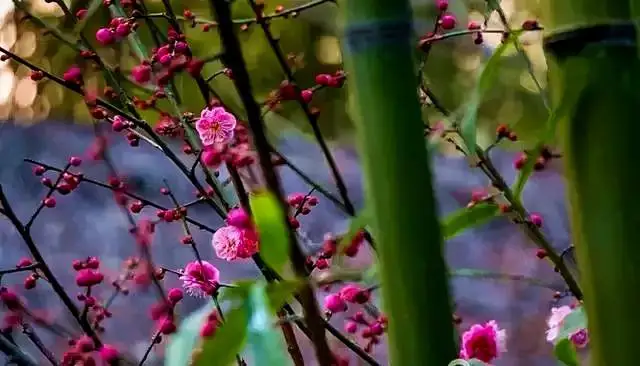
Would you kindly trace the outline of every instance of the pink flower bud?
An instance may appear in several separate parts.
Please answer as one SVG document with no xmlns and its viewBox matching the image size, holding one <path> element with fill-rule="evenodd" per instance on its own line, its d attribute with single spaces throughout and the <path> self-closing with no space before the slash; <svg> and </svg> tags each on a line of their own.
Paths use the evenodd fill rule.
<svg viewBox="0 0 640 366">
<path fill-rule="evenodd" d="M 370 296 L 369 292 L 363 289 L 356 285 L 348 285 L 344 287 L 339 291 L 340 297 L 345 301 L 352 303 L 364 304 L 369 300 Z"/>
<path fill-rule="evenodd" d="M 301 92 L 301 96 L 304 102 L 307 103 L 311 102 L 313 95 L 313 91 L 310 89 L 306 89 Z"/>
<path fill-rule="evenodd" d="M 81 8 L 77 10 L 76 14 L 75 14 L 78 19 L 81 20 L 85 18 L 88 12 L 88 10 L 83 8 Z"/>
<path fill-rule="evenodd" d="M 328 74 L 318 74 L 317 76 L 316 74 L 315 80 L 316 84 L 323 86 L 327 86 L 330 82 L 332 78 L 332 76 Z"/>
<path fill-rule="evenodd" d="M 114 43 L 115 39 L 114 34 L 110 29 L 106 28 L 100 28 L 96 33 L 96 39 L 101 45 L 106 46 Z"/>
<path fill-rule="evenodd" d="M 69 159 L 69 164 L 76 167 L 81 165 L 82 161 L 80 157 L 74 156 Z"/>
<path fill-rule="evenodd" d="M 0 287 L 0 301 L 2 301 L 9 310 L 17 310 L 21 308 L 21 303 L 18 295 L 14 292 L 4 287 Z"/>
<path fill-rule="evenodd" d="M 450 14 L 448 14 L 441 17 L 441 27 L 446 30 L 450 30 L 456 27 L 456 17 Z"/>
<path fill-rule="evenodd" d="M 543 223 L 543 219 L 542 218 L 539 214 L 533 213 L 529 216 L 529 221 L 534 225 L 538 227 L 541 227 Z"/>
<path fill-rule="evenodd" d="M 81 269 L 76 276 L 76 284 L 81 287 L 87 287 L 97 285 L 103 281 L 104 277 L 100 272 L 95 271 L 91 269 Z"/>
<path fill-rule="evenodd" d="M 107 344 L 105 344 L 100 348 L 99 353 L 101 358 L 107 363 L 112 363 L 116 361 L 119 356 L 119 354 L 117 350 L 114 346 Z"/>
<path fill-rule="evenodd" d="M 132 70 L 132 76 L 136 82 L 141 83 L 141 84 L 149 82 L 151 78 L 151 67 L 148 65 L 143 64 L 141 65 L 135 66 Z"/>
<path fill-rule="evenodd" d="M 72 65 L 63 75 L 63 79 L 68 82 L 76 82 L 81 80 L 82 76 L 82 70 L 76 65 Z"/>
<path fill-rule="evenodd" d="M 205 322 L 200 331 L 201 338 L 202 337 L 210 337 L 214 335 L 217 329 L 218 324 L 214 321 L 209 321 Z"/>
<path fill-rule="evenodd" d="M 188 48 L 188 46 L 186 42 L 185 42 L 179 41 L 181 42 L 176 42 L 174 48 L 176 52 L 181 53 L 185 52 Z"/>
<path fill-rule="evenodd" d="M 131 26 L 127 23 L 122 23 L 117 26 L 115 32 L 116 36 L 120 38 L 124 38 L 128 36 L 131 32 Z"/>
<path fill-rule="evenodd" d="M 356 333 L 357 329 L 357 323 L 353 321 L 348 321 L 345 325 L 345 331 L 348 333 L 352 334 Z"/>
<path fill-rule="evenodd" d="M 26 258 L 21 258 L 16 265 L 17 269 L 18 268 L 29 266 L 33 264 L 33 262 L 30 258 L 24 257 Z"/>
<path fill-rule="evenodd" d="M 172 320 L 167 318 L 161 323 L 159 330 L 162 334 L 166 334 L 165 335 L 174 333 L 177 329 L 175 324 Z"/>
<path fill-rule="evenodd" d="M 159 61 L 161 65 L 167 66 L 170 64 L 173 58 L 170 54 L 166 54 L 161 56 L 160 57 L 158 61 Z"/>
<path fill-rule="evenodd" d="M 179 302 L 179 301 L 183 299 L 183 293 L 181 289 L 177 288 L 172 288 L 168 293 L 168 298 L 171 303 L 175 304 Z"/>
<path fill-rule="evenodd" d="M 230 210 L 226 219 L 227 224 L 233 226 L 240 228 L 247 228 L 251 226 L 251 219 L 250 217 L 243 208 L 235 208 Z"/>
<path fill-rule="evenodd" d="M 93 351 L 95 349 L 95 345 L 93 341 L 89 336 L 83 335 L 76 342 L 75 346 L 79 351 L 84 353 Z"/>
<path fill-rule="evenodd" d="M 347 310 L 347 305 L 341 297 L 337 294 L 329 294 L 324 299 L 324 307 L 332 313 L 338 313 L 343 312 Z"/>
</svg>

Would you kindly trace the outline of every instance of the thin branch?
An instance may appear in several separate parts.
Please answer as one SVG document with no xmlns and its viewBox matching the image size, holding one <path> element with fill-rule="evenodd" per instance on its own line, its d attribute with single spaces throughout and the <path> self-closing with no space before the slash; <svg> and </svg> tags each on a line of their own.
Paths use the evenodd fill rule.
<svg viewBox="0 0 640 366">
<path fill-rule="evenodd" d="M 528 72 L 533 80 L 538 90 L 544 105 L 548 112 L 552 111 L 549 99 L 546 90 L 542 86 L 540 82 L 536 76 L 533 68 L 533 64 L 530 58 L 525 51 L 520 43 L 516 37 L 513 41 L 516 49 L 526 62 Z M 498 3 L 497 9 L 496 10 L 499 16 L 502 23 L 509 33 L 511 34 L 513 30 L 510 25 L 502 6 Z"/>
<path fill-rule="evenodd" d="M 335 0 L 315 0 L 308 3 L 286 9 L 279 12 L 275 12 L 268 15 L 264 15 L 263 18 L 268 20 L 282 18 L 293 17 L 302 12 L 326 3 L 335 3 Z M 198 17 L 191 19 L 187 19 L 182 16 L 176 16 L 176 20 L 194 22 L 197 24 L 205 24 L 213 26 L 217 26 L 218 22 L 211 20 Z M 232 20 L 234 25 L 250 25 L 257 22 L 257 18 L 244 18 L 242 19 L 236 19 Z M 151 13 L 146 15 L 140 15 L 140 17 L 159 18 L 169 20 L 168 14 L 162 13 Z"/>
<path fill-rule="evenodd" d="M 223 0 L 210 0 L 211 7 L 214 12 L 219 25 L 218 29 L 225 53 L 225 59 L 233 72 L 235 85 L 243 103 L 248 117 L 248 122 L 254 137 L 254 144 L 258 153 L 260 163 L 267 185 L 283 207 L 285 214 L 282 219 L 289 228 L 289 240 L 291 261 L 297 275 L 304 277 L 308 274 L 305 264 L 305 257 L 297 242 L 295 234 L 290 225 L 284 204 L 282 190 L 280 183 L 271 163 L 270 146 L 265 135 L 263 123 L 259 107 L 253 96 L 251 84 L 239 42 L 234 30 L 229 3 Z M 333 356 L 327 342 L 320 312 L 317 305 L 312 287 L 307 283 L 300 291 L 301 303 L 304 309 L 305 319 L 310 330 L 312 341 L 316 350 L 316 355 L 321 366 L 330 366 L 333 361 Z"/>
<path fill-rule="evenodd" d="M 2 276 L 8 274 L 23 272 L 28 271 L 34 271 L 34 270 L 39 268 L 39 263 L 35 263 L 27 266 L 13 268 L 4 270 L 0 270 L 0 276 Z"/>
<path fill-rule="evenodd" d="M 57 366 L 58 362 L 55 356 L 44 344 L 31 325 L 27 323 L 22 323 L 22 331 L 27 337 L 45 357 L 52 365 Z"/>
<path fill-rule="evenodd" d="M 346 210 L 349 215 L 355 215 L 355 209 L 349 197 L 347 188 L 343 178 L 330 150 L 320 130 L 316 115 L 311 110 L 307 102 L 303 100 L 300 89 L 296 82 L 293 72 L 289 66 L 285 55 L 281 49 L 277 39 L 273 36 L 268 22 L 261 14 L 255 0 L 248 0 L 256 15 L 258 24 L 260 25 L 271 48 L 275 55 L 282 70 L 285 74 L 287 79 L 295 89 L 296 99 L 305 114 L 314 134 L 314 136 L 321 149 L 332 174 L 334 180 L 337 187 Z"/>
<path fill-rule="evenodd" d="M 87 335 L 92 338 L 98 348 L 103 344 L 89 323 L 80 316 L 80 312 L 53 273 L 50 269 L 28 230 L 21 222 L 16 215 L 3 191 L 2 185 L 0 185 L 0 203 L 6 212 L 6 216 L 11 222 L 25 243 L 31 255 L 40 265 L 40 269 L 52 288 L 76 321 Z"/>
<path fill-rule="evenodd" d="M 478 156 L 480 161 L 479 166 L 484 174 L 489 178 L 494 186 L 502 192 L 505 198 L 510 204 L 513 212 L 517 214 L 521 224 L 519 225 L 528 237 L 541 248 L 545 250 L 549 259 L 553 264 L 575 297 L 580 300 L 583 297 L 582 292 L 577 282 L 550 242 L 546 238 L 539 228 L 527 222 L 529 215 L 528 211 L 516 200 L 511 189 L 493 164 L 490 158 L 482 149 L 479 145 L 472 147 Z M 423 87 L 423 89 L 432 101 L 434 106 L 445 116 L 449 116 L 451 113 L 438 99 L 431 90 Z"/>
<path fill-rule="evenodd" d="M 17 365 L 22 366 L 38 366 L 38 363 L 32 359 L 29 355 L 25 354 L 20 348 L 13 343 L 0 331 L 0 351 L 4 353 L 8 357 L 8 361 Z"/>
<path fill-rule="evenodd" d="M 160 210 L 168 210 L 168 208 L 155 202 L 138 195 L 125 190 L 119 192 L 133 199 L 140 201 L 146 206 L 150 206 Z M 73 175 L 81 181 L 107 189 L 114 191 L 116 190 L 108 184 L 89 178 L 83 175 Z M 213 233 L 217 230 L 188 216 L 184 218 L 190 223 L 202 230 Z M 57 171 L 61 171 L 61 169 L 32 159 L 24 159 L 24 161 L 35 165 L 39 165 L 44 167 L 48 170 Z M 204 200 L 203 198 L 195 201 L 190 204 L 185 204 L 184 206 L 195 204 L 196 201 Z"/>
</svg>

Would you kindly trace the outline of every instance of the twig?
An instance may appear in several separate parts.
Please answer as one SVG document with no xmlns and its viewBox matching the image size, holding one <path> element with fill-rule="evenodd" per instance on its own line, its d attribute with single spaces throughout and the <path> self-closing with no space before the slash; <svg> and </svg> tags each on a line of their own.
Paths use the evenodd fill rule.
<svg viewBox="0 0 640 366">
<path fill-rule="evenodd" d="M 5 212 L 6 217 L 9 219 L 25 243 L 31 255 L 40 265 L 40 269 L 52 288 L 76 321 L 87 335 L 92 338 L 97 347 L 100 347 L 102 343 L 91 325 L 84 319 L 82 319 L 80 312 L 53 273 L 45 261 L 41 253 L 28 230 L 21 222 L 16 215 L 3 191 L 2 185 L 0 185 L 0 202 Z"/>
<path fill-rule="evenodd" d="M 335 0 L 315 0 L 308 3 L 287 9 L 280 12 L 275 12 L 271 14 L 262 16 L 263 18 L 268 20 L 282 18 L 292 17 L 302 12 L 326 3 L 335 3 Z M 217 26 L 218 22 L 211 20 L 197 17 L 192 20 L 190 19 L 186 19 L 182 16 L 176 16 L 176 19 L 183 21 L 193 21 L 197 24 L 207 24 L 213 26 Z M 234 25 L 249 25 L 257 22 L 257 18 L 244 18 L 242 19 L 236 19 L 232 20 Z M 140 15 L 140 17 L 158 18 L 169 19 L 166 13 L 151 13 L 146 15 Z"/>
<path fill-rule="evenodd" d="M 320 130 L 317 119 L 317 116 L 312 113 L 308 104 L 303 100 L 300 89 L 296 82 L 295 78 L 284 54 L 282 51 L 278 42 L 271 32 L 268 23 L 259 11 L 255 0 L 248 0 L 256 15 L 257 22 L 261 27 L 270 46 L 275 55 L 282 70 L 285 74 L 287 79 L 295 89 L 296 99 L 303 111 L 312 129 L 314 136 L 322 151 L 334 179 L 343 203 L 346 210 L 349 215 L 355 215 L 355 209 L 349 197 L 346 185 L 333 156 Z"/>
<path fill-rule="evenodd" d="M 505 198 L 510 204 L 512 209 L 519 217 L 522 229 L 529 238 L 541 248 L 546 251 L 549 259 L 554 265 L 575 297 L 580 300 L 583 296 L 579 285 L 552 246 L 537 227 L 527 222 L 529 214 L 525 208 L 516 200 L 510 188 L 492 162 L 479 145 L 472 147 L 478 156 L 480 162 L 479 166 L 484 174 L 489 178 L 494 186 L 502 192 Z M 424 90 L 432 101 L 434 106 L 446 117 L 452 113 L 443 105 L 439 101 L 432 91 L 423 87 Z"/>
<path fill-rule="evenodd" d="M 13 268 L 4 270 L 0 270 L 0 277 L 4 275 L 9 274 L 27 271 L 32 271 L 40 267 L 38 263 L 35 263 L 30 265 L 22 267 Z"/>
<path fill-rule="evenodd" d="M 307 275 L 305 263 L 305 257 L 297 242 L 297 238 L 290 225 L 284 204 L 282 189 L 271 163 L 271 149 L 265 134 L 259 106 L 253 97 L 251 84 L 242 54 L 239 42 L 235 33 L 229 4 L 223 0 L 209 0 L 219 25 L 218 29 L 225 53 L 225 60 L 231 68 L 234 76 L 234 83 L 244 105 L 248 118 L 248 122 L 254 137 L 254 144 L 257 150 L 264 177 L 269 188 L 283 206 L 284 215 L 283 219 L 289 227 L 289 240 L 291 261 L 297 275 L 303 277 Z M 317 305 L 312 287 L 307 283 L 300 291 L 301 303 L 304 309 L 305 319 L 311 334 L 311 339 L 316 350 L 316 355 L 321 366 L 330 366 L 334 360 L 327 342 L 320 312 Z"/>
<path fill-rule="evenodd" d="M 36 347 L 47 359 L 52 365 L 57 366 L 58 362 L 56 358 L 52 352 L 46 347 L 35 331 L 31 325 L 27 323 L 22 323 L 22 331 Z"/>
<path fill-rule="evenodd" d="M 8 357 L 8 361 L 17 365 L 22 366 L 38 366 L 38 363 L 32 359 L 29 355 L 25 354 L 20 348 L 13 343 L 0 331 L 0 350 Z"/>
<path fill-rule="evenodd" d="M 527 69 L 537 88 L 545 107 L 549 113 L 551 110 L 550 102 L 545 89 L 544 89 L 536 76 L 533 68 L 533 64 L 531 60 L 522 47 L 522 46 L 516 37 L 513 40 L 515 48 L 525 61 L 527 65 Z M 498 3 L 496 10 L 499 16 L 502 23 L 509 33 L 511 35 L 513 31 L 510 25 L 502 6 Z"/>
</svg>

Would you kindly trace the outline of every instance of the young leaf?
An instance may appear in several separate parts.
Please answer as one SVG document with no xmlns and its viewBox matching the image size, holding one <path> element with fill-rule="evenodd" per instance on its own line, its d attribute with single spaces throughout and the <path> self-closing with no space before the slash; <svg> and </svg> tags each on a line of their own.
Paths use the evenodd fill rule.
<svg viewBox="0 0 640 366">
<path fill-rule="evenodd" d="M 486 363 L 480 360 L 476 359 L 472 359 L 468 360 L 468 365 L 471 366 L 488 366 Z"/>
<path fill-rule="evenodd" d="M 230 364 L 238 353 L 241 352 L 247 337 L 247 329 L 249 317 L 246 305 L 243 305 L 232 310 L 225 315 L 225 321 L 216 332 L 213 337 L 205 339 L 202 344 L 202 351 L 195 360 L 194 366 L 201 366 L 218 365 L 225 366 Z"/>
<path fill-rule="evenodd" d="M 578 366 L 579 364 L 575 347 L 569 339 L 565 338 L 556 344 L 554 348 L 554 354 L 557 359 L 567 366 Z"/>
<path fill-rule="evenodd" d="M 476 144 L 477 136 L 477 111 L 480 106 L 481 98 L 478 91 L 474 90 L 467 103 L 465 106 L 465 111 L 460 124 L 461 136 L 463 139 L 467 153 L 472 156 L 475 156 L 474 148 Z"/>
<path fill-rule="evenodd" d="M 256 281 L 254 280 L 239 280 L 234 282 L 232 287 L 226 287 L 222 288 L 218 297 L 218 302 L 224 302 L 228 301 L 232 302 L 236 302 L 238 301 L 243 302 L 247 299 L 250 289 Z"/>
<path fill-rule="evenodd" d="M 298 280 L 293 280 L 291 281 L 282 281 L 268 284 L 266 290 L 268 298 L 273 310 L 276 311 L 280 309 L 295 293 L 299 289 L 302 284 L 302 282 Z"/>
<path fill-rule="evenodd" d="M 553 140 L 559 122 L 572 111 L 577 102 L 577 99 L 585 85 L 588 79 L 585 75 L 585 69 L 581 63 L 574 62 L 574 65 L 568 68 L 571 72 L 566 75 L 566 84 L 573 86 L 563 93 L 563 97 L 558 106 L 552 110 L 546 122 L 546 128 L 542 136 L 529 156 L 525 164 L 520 170 L 513 187 L 514 197 L 521 202 L 521 197 L 525 187 L 526 183 L 532 174 L 537 157 L 542 153 L 543 148 Z"/>
<path fill-rule="evenodd" d="M 337 253 L 343 253 L 349 246 L 351 242 L 359 231 L 367 226 L 370 222 L 370 217 L 369 212 L 365 209 L 355 216 L 351 220 L 348 231 L 342 238 L 338 244 Z"/>
<path fill-rule="evenodd" d="M 461 232 L 469 228 L 480 225 L 488 221 L 499 214 L 499 208 L 494 204 L 486 202 L 481 202 L 470 207 L 466 207 L 456 211 L 445 218 L 442 223 L 442 233 L 445 240 L 453 238 Z"/>
<path fill-rule="evenodd" d="M 215 308 L 215 304 L 211 302 L 191 314 L 181 323 L 177 333 L 170 338 L 166 353 L 165 366 L 188 366 L 191 362 L 191 354 L 198 344 L 200 336 L 200 329 L 207 317 Z"/>
<path fill-rule="evenodd" d="M 481 103 L 483 95 L 492 87 L 498 74 L 498 68 L 501 58 L 509 46 L 513 46 L 513 41 L 516 41 L 521 31 L 514 32 L 508 39 L 503 41 L 501 45 L 495 50 L 483 68 L 476 84 L 470 96 L 469 101 L 466 105 L 464 114 L 460 123 L 461 135 L 465 143 L 468 153 L 473 156 L 475 155 L 474 149 L 476 145 L 477 133 L 477 113 Z"/>
<path fill-rule="evenodd" d="M 485 18 L 487 18 L 496 10 L 500 8 L 500 6 L 501 0 L 486 0 Z"/>
<path fill-rule="evenodd" d="M 379 283 L 379 279 L 378 276 L 379 272 L 378 267 L 378 263 L 379 262 L 375 261 L 370 265 L 370 267 L 366 269 L 363 275 L 362 282 L 367 287 L 375 285 Z"/>
<path fill-rule="evenodd" d="M 587 329 L 587 320 L 586 313 L 582 305 L 577 307 L 569 314 L 563 319 L 560 329 L 556 338 L 558 341 L 562 341 L 563 339 L 567 339 L 573 334 L 583 329 Z"/>
<path fill-rule="evenodd" d="M 266 263 L 278 273 L 282 273 L 283 267 L 287 263 L 289 250 L 288 235 L 288 229 L 284 221 L 285 215 L 280 204 L 272 193 L 265 191 L 250 197 L 250 205 L 257 228 L 259 232 L 261 247 L 260 253 Z"/>
<path fill-rule="evenodd" d="M 468 359 L 470 360 L 462 359 L 455 359 L 448 364 L 448 366 L 487 366 L 487 364 L 477 359 Z"/>
<path fill-rule="evenodd" d="M 146 45 L 142 42 L 135 32 L 133 32 L 127 36 L 129 44 L 139 60 L 145 60 L 148 53 Z M 126 18 L 127 15 L 123 7 L 121 6 L 120 1 L 115 1 L 109 8 L 113 17 L 122 17 Z"/>
<path fill-rule="evenodd" d="M 249 316 L 248 331 L 248 342 L 249 348 L 257 365 L 285 365 L 290 364 L 290 360 L 285 355 L 283 342 L 279 333 L 275 331 L 274 326 L 273 314 L 271 311 L 269 301 L 264 283 L 256 283 L 250 290 L 247 306 Z"/>
</svg>

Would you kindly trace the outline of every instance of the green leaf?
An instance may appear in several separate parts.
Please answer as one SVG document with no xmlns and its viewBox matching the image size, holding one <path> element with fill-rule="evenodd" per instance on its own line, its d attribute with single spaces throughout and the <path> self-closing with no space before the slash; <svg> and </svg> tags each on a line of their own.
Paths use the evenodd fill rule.
<svg viewBox="0 0 640 366">
<path fill-rule="evenodd" d="M 249 316 L 248 329 L 248 342 L 249 348 L 257 365 L 286 365 L 291 363 L 284 351 L 285 347 L 280 334 L 274 328 L 274 318 L 270 308 L 271 305 L 267 296 L 266 287 L 263 283 L 256 283 L 250 290 L 247 306 Z"/>
<path fill-rule="evenodd" d="M 368 287 L 373 286 L 379 284 L 378 273 L 379 275 L 378 262 L 374 261 L 370 266 L 364 273 L 362 280 L 363 285 L 367 286 Z"/>
<path fill-rule="evenodd" d="M 497 78 L 500 60 L 508 48 L 513 45 L 513 41 L 520 35 L 521 31 L 514 31 L 507 40 L 503 41 L 496 49 L 486 63 L 481 71 L 477 82 L 469 98 L 469 102 L 465 106 L 464 114 L 460 123 L 461 135 L 465 143 L 469 155 L 475 156 L 475 148 L 477 141 L 477 113 L 481 103 L 483 95 L 490 90 Z"/>
<path fill-rule="evenodd" d="M 260 254 L 267 264 L 278 273 L 282 273 L 284 267 L 288 260 L 289 247 L 288 236 L 288 229 L 286 223 L 284 222 L 285 214 L 282 207 L 271 192 L 265 191 L 250 197 L 250 205 L 255 223 L 259 232 L 260 240 Z"/>
<path fill-rule="evenodd" d="M 348 230 L 346 234 L 344 234 L 337 247 L 337 253 L 342 254 L 349 246 L 351 242 L 359 231 L 367 226 L 370 222 L 371 218 L 369 212 L 365 209 L 351 219 Z"/>
<path fill-rule="evenodd" d="M 132 32 L 127 38 L 130 46 L 132 50 L 136 55 L 139 60 L 143 60 L 147 59 L 148 52 L 147 48 L 135 32 Z M 127 14 L 122 7 L 119 0 L 115 0 L 109 8 L 110 12 L 113 17 L 122 17 L 127 18 Z"/>
<path fill-rule="evenodd" d="M 567 366 L 578 366 L 579 364 L 575 347 L 570 340 L 565 338 L 556 344 L 554 348 L 554 354 L 557 359 Z"/>
<path fill-rule="evenodd" d="M 486 366 L 488 365 L 484 362 L 480 360 L 476 359 L 471 359 L 469 360 L 468 361 L 468 365 L 471 366 Z"/>
<path fill-rule="evenodd" d="M 455 359 L 448 364 L 448 366 L 487 366 L 487 364 L 477 359 L 472 359 L 468 360 L 462 359 Z"/>
<path fill-rule="evenodd" d="M 546 122 L 546 128 L 542 136 L 531 153 L 529 154 L 526 162 L 519 172 L 513 187 L 514 198 L 520 202 L 527 181 L 533 173 L 535 164 L 537 157 L 541 154 L 544 147 L 552 141 L 556 133 L 558 123 L 569 114 L 573 110 L 582 91 L 587 82 L 586 71 L 583 64 L 573 60 L 574 64 L 566 68 L 571 71 L 566 76 L 565 85 L 572 85 L 562 94 L 563 98 L 560 102 L 551 112 Z"/>
<path fill-rule="evenodd" d="M 274 312 L 280 309 L 295 293 L 303 283 L 302 281 L 296 279 L 294 280 L 287 280 L 269 283 L 266 287 L 267 296 L 270 304 L 272 304 Z M 246 280 L 244 281 L 238 281 L 233 284 L 233 287 L 224 288 L 220 293 L 218 299 L 222 302 L 224 301 L 244 303 L 249 297 L 251 289 L 255 286 L 256 281 L 252 280 Z"/>
<path fill-rule="evenodd" d="M 249 318 L 246 306 L 241 306 L 232 310 L 225 315 L 225 321 L 211 338 L 205 339 L 202 345 L 202 352 L 196 359 L 194 366 L 209 366 L 214 365 L 227 366 L 233 361 L 237 354 L 241 352 L 247 337 L 247 329 Z"/>
<path fill-rule="evenodd" d="M 564 318 L 561 324 L 556 340 L 558 342 L 562 341 L 563 339 L 567 339 L 573 334 L 583 329 L 587 329 L 587 318 L 586 313 L 582 305 L 577 307 L 569 314 Z"/>
<path fill-rule="evenodd" d="M 498 206 L 492 203 L 486 202 L 481 202 L 469 207 L 465 207 L 447 216 L 442 222 L 442 234 L 445 240 L 450 239 L 454 237 L 463 231 L 469 228 L 480 225 L 497 216 L 499 212 Z"/>
<path fill-rule="evenodd" d="M 464 114 L 460 123 L 461 134 L 468 154 L 475 157 L 475 147 L 477 139 L 477 111 L 480 106 L 481 99 L 478 90 L 473 91 L 469 101 L 465 106 L 464 110 Z"/>
<path fill-rule="evenodd" d="M 451 270 L 451 277 L 466 277 L 484 279 L 490 279 L 514 281 L 518 281 L 527 283 L 533 285 L 552 289 L 557 291 L 557 287 L 555 287 L 551 284 L 537 279 L 525 276 L 519 275 L 508 274 L 496 272 L 488 271 L 480 269 L 463 268 L 461 269 Z"/>
<path fill-rule="evenodd" d="M 218 302 L 234 302 L 238 301 L 243 302 L 247 299 L 250 289 L 256 281 L 254 280 L 238 280 L 233 283 L 232 287 L 223 287 L 220 292 L 218 298 Z"/>
<path fill-rule="evenodd" d="M 215 304 L 211 302 L 188 316 L 180 325 L 177 333 L 170 337 L 165 360 L 165 366 L 186 366 L 190 364 L 192 351 L 196 348 L 200 338 L 199 334 L 202 325 L 208 316 L 215 308 Z"/>
<path fill-rule="evenodd" d="M 500 8 L 500 6 L 501 0 L 486 0 L 486 5 L 485 18 L 487 18 L 496 10 Z"/>
<path fill-rule="evenodd" d="M 276 311 L 283 307 L 288 300 L 290 300 L 300 287 L 302 286 L 303 282 L 298 280 L 293 280 L 289 281 L 281 281 L 268 284 L 266 290 L 268 298 L 273 310 Z"/>
</svg>

